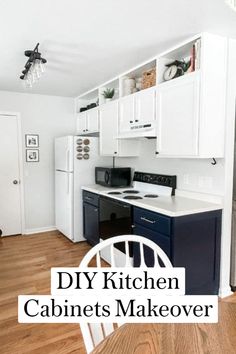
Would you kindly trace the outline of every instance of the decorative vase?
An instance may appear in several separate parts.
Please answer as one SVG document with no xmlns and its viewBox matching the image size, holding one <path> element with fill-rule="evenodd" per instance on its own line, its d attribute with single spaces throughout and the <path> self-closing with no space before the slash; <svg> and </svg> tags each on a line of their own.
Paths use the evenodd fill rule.
<svg viewBox="0 0 236 354">
<path fill-rule="evenodd" d="M 105 98 L 105 102 L 107 103 L 113 100 L 111 99 L 113 98 Z"/>
</svg>

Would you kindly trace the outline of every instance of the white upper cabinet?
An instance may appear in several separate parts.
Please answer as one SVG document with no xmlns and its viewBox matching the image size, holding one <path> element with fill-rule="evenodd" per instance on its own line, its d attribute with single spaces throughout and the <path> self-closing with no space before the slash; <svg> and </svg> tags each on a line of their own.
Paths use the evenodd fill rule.
<svg viewBox="0 0 236 354">
<path fill-rule="evenodd" d="M 103 105 L 100 108 L 100 153 L 101 155 L 110 156 L 114 156 L 118 155 L 118 140 L 116 139 L 118 132 L 118 102 L 114 101 Z"/>
<path fill-rule="evenodd" d="M 202 33 L 187 40 L 124 73 L 92 90 L 85 93 L 76 99 L 77 112 L 88 108 L 86 112 L 78 113 L 77 124 L 77 134 L 86 134 L 100 132 L 100 147 L 102 155 L 115 156 L 138 156 L 138 139 L 142 137 L 152 137 L 157 138 L 156 153 L 157 158 L 224 158 L 227 81 L 228 56 L 228 38 L 206 33 Z M 109 98 L 113 100 L 108 103 Z"/>
<path fill-rule="evenodd" d="M 77 114 L 77 134 L 84 135 L 98 132 L 99 130 L 99 112 L 97 107 Z"/>
<path fill-rule="evenodd" d="M 94 108 L 87 111 L 87 128 L 89 132 L 98 132 L 99 130 L 99 112 L 98 108 Z"/>
<path fill-rule="evenodd" d="M 156 117 L 155 108 L 156 104 L 155 95 L 156 88 L 153 87 L 148 89 L 142 90 L 134 94 L 123 97 L 120 100 L 119 128 L 119 137 L 130 137 L 155 136 L 156 134 L 156 127 L 155 123 Z"/>
<path fill-rule="evenodd" d="M 118 132 L 119 105 L 118 101 L 114 101 L 109 103 L 103 104 L 100 108 L 100 154 L 104 156 L 139 156 L 139 141 L 133 140 L 117 140 Z"/>
<path fill-rule="evenodd" d="M 158 128 L 157 141 L 157 151 L 160 155 L 176 157 L 177 156 L 185 156 L 194 157 L 198 155 L 198 140 L 199 118 L 199 73 L 195 72 L 195 73 L 180 77 L 172 82 L 167 82 L 158 88 L 157 103 Z"/>
<path fill-rule="evenodd" d="M 77 117 L 76 126 L 76 130 L 77 134 L 86 134 L 87 130 L 87 112 L 80 112 L 82 113 L 78 113 Z"/>
<path fill-rule="evenodd" d="M 195 70 L 177 78 L 165 82 L 161 75 L 157 87 L 157 144 L 156 151 L 157 157 L 190 157 L 205 158 L 224 157 L 225 103 L 227 75 L 227 38 L 205 33 L 202 36 L 182 46 L 176 48 L 159 59 L 159 72 L 169 63 L 175 59 L 180 60 L 193 44 L 197 41 L 198 47 L 198 59 L 196 65 Z"/>
<path fill-rule="evenodd" d="M 147 89 L 139 92 L 135 94 L 135 123 L 144 124 L 152 123 L 156 120 L 155 107 L 155 97 L 156 89 L 157 88 L 154 87 Z"/>
<path fill-rule="evenodd" d="M 120 104 L 119 102 L 120 107 L 119 122 L 119 128 L 120 134 L 125 133 L 125 134 L 130 132 L 131 130 L 132 125 L 134 124 L 135 118 L 135 110 L 134 112 L 135 106 L 134 99 L 134 95 L 128 95 L 130 96 L 126 96 L 120 99 Z"/>
</svg>

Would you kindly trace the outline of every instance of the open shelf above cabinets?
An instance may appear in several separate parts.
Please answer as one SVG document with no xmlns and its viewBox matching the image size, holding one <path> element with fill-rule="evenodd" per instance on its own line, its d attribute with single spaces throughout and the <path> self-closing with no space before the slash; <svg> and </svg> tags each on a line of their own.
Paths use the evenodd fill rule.
<svg viewBox="0 0 236 354">
<path fill-rule="evenodd" d="M 77 98 L 76 107 L 76 112 L 79 113 L 92 109 L 98 106 L 99 104 L 99 90 L 97 89 L 94 90 L 89 92 Z"/>
<path fill-rule="evenodd" d="M 119 92 L 119 78 L 118 78 L 104 84 L 98 89 L 99 93 L 99 105 L 101 105 L 107 103 L 108 101 L 112 101 L 118 99 L 120 95 Z"/>
<path fill-rule="evenodd" d="M 137 67 L 131 71 L 126 73 L 120 77 L 120 97 L 128 96 L 129 95 L 156 85 L 156 59 L 154 59 L 138 67 Z"/>
<path fill-rule="evenodd" d="M 158 59 L 157 66 L 158 67 L 157 72 L 157 85 L 167 81 L 173 80 L 181 76 L 191 73 L 200 69 L 201 55 L 201 41 L 200 37 L 190 41 L 168 52 L 161 54 Z"/>
</svg>

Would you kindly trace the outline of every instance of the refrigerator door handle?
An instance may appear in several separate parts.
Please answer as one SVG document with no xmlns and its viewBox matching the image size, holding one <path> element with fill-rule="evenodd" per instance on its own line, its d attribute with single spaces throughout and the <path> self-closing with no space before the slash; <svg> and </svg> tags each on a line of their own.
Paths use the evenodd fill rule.
<svg viewBox="0 0 236 354">
<path fill-rule="evenodd" d="M 67 171 L 69 171 L 69 163 L 70 159 L 69 161 L 70 157 L 70 150 L 68 149 L 66 153 L 66 156 L 67 160 L 66 161 Z"/>
<path fill-rule="evenodd" d="M 71 193 L 70 192 L 70 175 L 71 174 L 67 173 L 67 194 Z"/>
</svg>

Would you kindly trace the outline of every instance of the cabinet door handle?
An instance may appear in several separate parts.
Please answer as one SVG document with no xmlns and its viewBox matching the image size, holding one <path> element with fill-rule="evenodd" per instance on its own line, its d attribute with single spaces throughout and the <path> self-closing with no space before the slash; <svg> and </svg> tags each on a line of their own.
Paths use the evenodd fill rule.
<svg viewBox="0 0 236 354">
<path fill-rule="evenodd" d="M 97 212 L 99 210 L 96 208 L 94 208 L 94 211 Z"/>
<path fill-rule="evenodd" d="M 93 198 L 86 196 L 85 199 L 89 200 L 93 200 Z"/>
<path fill-rule="evenodd" d="M 152 224 L 155 224 L 156 221 L 147 219 L 146 217 L 141 217 L 141 220 Z"/>
<path fill-rule="evenodd" d="M 130 123 L 133 123 L 133 121 L 130 121 Z"/>
</svg>

